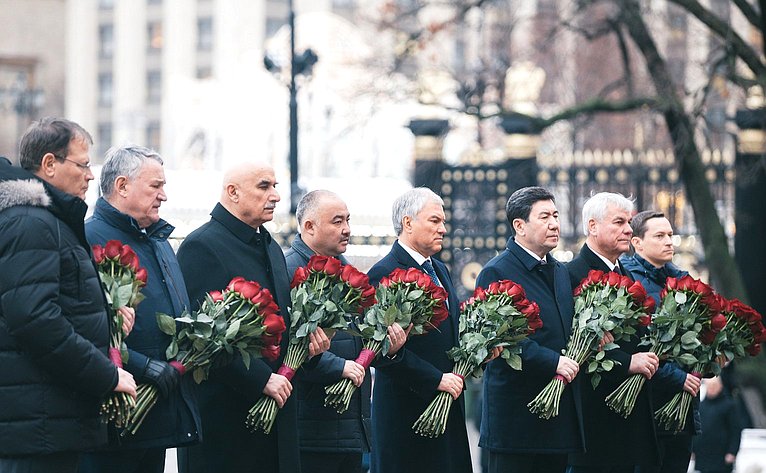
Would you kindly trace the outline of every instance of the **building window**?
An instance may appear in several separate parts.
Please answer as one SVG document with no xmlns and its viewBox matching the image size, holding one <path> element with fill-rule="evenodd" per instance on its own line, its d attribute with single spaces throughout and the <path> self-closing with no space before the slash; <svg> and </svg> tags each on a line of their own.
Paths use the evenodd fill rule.
<svg viewBox="0 0 766 473">
<path fill-rule="evenodd" d="M 162 48 L 163 44 L 163 38 L 162 23 L 159 21 L 155 21 L 147 24 L 147 48 L 149 52 L 160 52 Z"/>
<path fill-rule="evenodd" d="M 112 127 L 111 123 L 99 123 L 97 130 L 97 149 L 98 157 L 96 158 L 98 162 L 102 162 L 106 151 L 110 148 L 112 140 Z"/>
<path fill-rule="evenodd" d="M 99 26 L 99 58 L 112 58 L 114 50 L 114 28 L 112 24 L 104 24 Z"/>
<path fill-rule="evenodd" d="M 210 51 L 213 47 L 213 19 L 210 17 L 203 17 L 197 19 L 197 51 Z"/>
<path fill-rule="evenodd" d="M 156 151 L 159 151 L 161 138 L 161 128 L 159 122 L 150 122 L 146 128 L 146 139 L 147 147 Z"/>
<path fill-rule="evenodd" d="M 147 104 L 156 104 L 160 103 L 162 94 L 162 72 L 157 70 L 147 71 L 147 80 L 146 84 L 147 96 Z"/>
<path fill-rule="evenodd" d="M 112 105 L 113 93 L 113 79 L 111 73 L 103 73 L 99 74 L 98 81 L 98 105 L 102 107 L 109 107 Z"/>
</svg>

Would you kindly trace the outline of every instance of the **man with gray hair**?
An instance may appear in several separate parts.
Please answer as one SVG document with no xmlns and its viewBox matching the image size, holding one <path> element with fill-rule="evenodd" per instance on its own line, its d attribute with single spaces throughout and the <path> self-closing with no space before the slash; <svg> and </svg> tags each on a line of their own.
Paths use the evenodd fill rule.
<svg viewBox="0 0 766 473">
<path fill-rule="evenodd" d="M 373 442 L 371 470 L 376 473 L 439 472 L 472 472 L 472 467 L 465 422 L 465 407 L 462 393 L 464 385 L 461 377 L 452 373 L 453 363 L 446 354 L 447 350 L 458 345 L 459 304 L 447 267 L 432 256 L 441 251 L 446 230 L 443 200 L 428 188 L 415 188 L 400 196 L 393 204 L 393 225 L 398 237 L 389 254 L 369 270 L 371 284 L 376 284 L 395 269 L 416 268 L 426 273 L 447 291 L 449 316 L 436 330 L 410 339 L 398 353 L 383 358 L 377 367 L 372 412 Z M 429 439 L 416 434 L 411 427 L 439 391 L 448 393 L 456 400 L 451 407 L 445 434 L 434 439 Z"/>
<path fill-rule="evenodd" d="M 658 464 L 658 448 L 653 423 L 653 412 L 650 398 L 651 386 L 647 383 L 637 399 L 634 411 L 627 419 L 609 409 L 604 400 L 620 383 L 633 374 L 640 374 L 650 379 L 658 369 L 659 359 L 655 354 L 640 351 L 647 348 L 638 346 L 642 331 L 630 341 L 620 341 L 620 348 L 607 351 L 607 357 L 617 362 L 612 370 L 602 374 L 600 383 L 595 390 L 583 390 L 582 397 L 586 453 L 569 455 L 569 473 L 632 473 L 637 465 L 644 467 Z M 572 289 L 578 286 L 590 270 L 611 271 L 628 276 L 627 272 L 621 267 L 618 257 L 629 250 L 632 231 L 630 224 L 634 203 L 619 193 L 600 192 L 594 195 L 584 204 L 582 212 L 582 224 L 586 240 L 578 256 L 567 264 Z M 604 428 L 611 430 L 617 435 L 604 435 Z"/>
<path fill-rule="evenodd" d="M 190 379 L 184 377 L 166 361 L 165 351 L 170 342 L 170 337 L 160 331 L 155 318 L 157 312 L 176 317 L 189 307 L 189 300 L 181 271 L 168 238 L 175 228 L 159 217 L 159 207 L 167 199 L 164 191 L 165 179 L 162 158 L 155 151 L 139 146 L 130 145 L 122 147 L 113 147 L 107 151 L 100 178 L 102 197 L 97 200 L 93 216 L 85 223 L 86 235 L 91 245 L 103 245 L 110 240 L 118 240 L 132 248 L 147 271 L 147 283 L 141 292 L 147 297 L 137 307 L 135 330 L 126 340 L 129 355 L 126 367 L 139 383 L 151 384 L 159 389 L 160 397 L 135 435 L 125 436 L 114 442 L 105 450 L 84 455 L 79 471 L 86 473 L 109 472 L 139 473 L 148 472 L 163 473 L 166 448 L 193 444 L 200 440 L 200 421 Z"/>
</svg>

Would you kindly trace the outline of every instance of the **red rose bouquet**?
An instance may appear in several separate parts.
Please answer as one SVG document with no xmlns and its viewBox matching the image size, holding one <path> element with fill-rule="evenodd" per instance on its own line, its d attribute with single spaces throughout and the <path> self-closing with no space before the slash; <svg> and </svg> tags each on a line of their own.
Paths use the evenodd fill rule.
<svg viewBox="0 0 766 473">
<path fill-rule="evenodd" d="M 766 333 L 758 312 L 737 300 L 728 300 L 716 294 L 713 301 L 707 296 L 708 313 L 711 314 L 708 326 L 703 321 L 703 328 L 698 336 L 700 344 L 692 354 L 696 358 L 696 362 L 688 358 L 685 366 L 691 366 L 691 373 L 698 377 L 708 374 L 718 375 L 721 369 L 717 357 L 721 355 L 730 360 L 748 355 L 756 356 L 760 351 L 760 345 L 766 338 Z M 665 428 L 680 431 L 684 428 L 693 397 L 685 390 L 676 395 L 654 414 L 657 419 Z"/>
<path fill-rule="evenodd" d="M 374 304 L 375 289 L 369 285 L 368 277 L 349 265 L 343 266 L 339 259 L 325 256 L 313 255 L 305 267 L 299 267 L 295 272 L 291 285 L 291 315 L 290 342 L 283 363 L 277 372 L 290 380 L 309 355 L 309 334 L 315 332 L 318 327 L 329 332 L 339 329 L 345 330 L 352 319 L 366 308 Z M 272 397 L 263 395 L 249 411 L 245 424 L 252 430 L 260 430 L 269 434 L 278 411 L 277 402 Z"/>
<path fill-rule="evenodd" d="M 475 290 L 473 296 L 461 304 L 459 346 L 448 351 L 448 356 L 456 362 L 453 373 L 464 379 L 470 375 L 477 377 L 482 375 L 481 365 L 494 347 L 504 347 L 501 356 L 512 369 L 522 370 L 521 349 L 521 341 L 538 329 L 542 327 L 538 305 L 526 299 L 524 289 L 519 285 L 509 280 L 501 280 L 490 284 L 486 290 L 480 287 Z M 421 436 L 434 438 L 445 433 L 450 408 L 453 403 L 453 397 L 448 393 L 440 391 L 412 427 Z"/>
<path fill-rule="evenodd" d="M 128 307 L 135 308 L 144 298 L 140 290 L 147 282 L 147 270 L 140 266 L 139 258 L 129 245 L 123 245 L 119 240 L 109 240 L 104 247 L 97 245 L 92 246 L 93 254 L 102 288 L 107 300 L 110 330 L 110 346 L 108 351 L 110 360 L 119 368 L 123 368 L 123 361 L 127 359 L 127 349 L 124 343 L 123 318 L 118 309 L 122 307 Z M 135 405 L 135 400 L 129 395 L 125 393 L 112 393 L 102 404 L 100 410 L 103 419 L 108 422 L 112 422 L 116 427 L 122 427 L 127 420 L 131 410 Z"/>
<path fill-rule="evenodd" d="M 700 363 L 705 364 L 712 360 L 714 351 L 711 344 L 726 322 L 725 318 L 718 313 L 718 305 L 712 289 L 706 284 L 687 275 L 681 278 L 668 278 L 665 287 L 661 293 L 661 304 L 649 327 L 649 336 L 643 343 L 651 346 L 650 350 L 661 358 L 670 360 L 700 376 L 699 369 L 695 369 Z M 633 411 L 639 393 L 646 381 L 643 375 L 637 374 L 629 377 L 606 398 L 607 405 L 614 411 L 626 417 Z M 683 415 L 683 419 L 677 418 L 680 431 L 683 427 L 692 398 L 689 394 L 689 404 L 683 409 L 687 412 L 676 411 L 677 402 L 664 411 L 663 418 L 669 421 L 668 415 L 673 416 Z"/>
<path fill-rule="evenodd" d="M 382 279 L 376 291 L 376 304 L 369 308 L 363 316 L 356 321 L 356 332 L 364 339 L 363 348 L 355 361 L 367 369 L 379 353 L 387 354 L 389 346 L 387 334 L 388 327 L 397 322 L 403 329 L 413 323 L 411 334 L 423 334 L 441 324 L 449 316 L 445 303 L 447 295 L 444 289 L 436 285 L 427 274 L 416 268 L 403 269 L 397 268 L 388 276 Z M 349 379 L 344 379 L 325 387 L 325 406 L 333 406 L 339 414 L 346 411 L 356 387 Z"/>
<path fill-rule="evenodd" d="M 175 319 L 165 314 L 157 313 L 157 322 L 161 331 L 173 337 L 165 352 L 170 365 L 182 375 L 191 370 L 195 382 L 200 383 L 208 378 L 211 367 L 230 362 L 235 352 L 240 355 L 245 366 L 249 368 L 251 358 L 263 357 L 273 361 L 278 358 L 282 334 L 286 328 L 283 318 L 278 314 L 279 310 L 269 290 L 252 281 L 247 281 L 241 277 L 235 277 L 223 291 L 213 291 L 208 294 L 198 310 Z M 125 433 L 134 434 L 158 399 L 158 389 L 152 385 L 144 384 L 139 386 L 136 407 L 131 414 Z"/>
<path fill-rule="evenodd" d="M 649 325 L 655 302 L 649 297 L 641 284 L 617 273 L 592 270 L 574 291 L 575 299 L 574 317 L 571 334 L 564 355 L 572 359 L 580 365 L 586 367 L 586 373 L 591 374 L 591 382 L 594 388 L 598 385 L 602 372 L 611 370 L 615 366 L 615 361 L 606 357 L 606 351 L 619 347 L 616 343 L 608 343 L 599 350 L 599 343 L 607 332 L 611 332 L 616 342 L 629 339 L 637 334 L 637 327 Z M 558 415 L 560 399 L 566 384 L 564 377 L 557 374 L 542 391 L 528 405 L 530 412 L 538 414 L 540 418 L 549 419 Z"/>
</svg>

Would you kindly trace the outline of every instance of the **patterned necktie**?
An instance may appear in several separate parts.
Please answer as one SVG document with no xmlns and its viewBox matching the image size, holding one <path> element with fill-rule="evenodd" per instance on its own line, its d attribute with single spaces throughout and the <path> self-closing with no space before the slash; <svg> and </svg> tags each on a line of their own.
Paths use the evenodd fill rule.
<svg viewBox="0 0 766 473">
<path fill-rule="evenodd" d="M 422 266 L 425 271 L 430 277 L 437 286 L 442 287 L 443 287 L 438 278 L 438 277 L 430 260 L 425 260 Z"/>
</svg>

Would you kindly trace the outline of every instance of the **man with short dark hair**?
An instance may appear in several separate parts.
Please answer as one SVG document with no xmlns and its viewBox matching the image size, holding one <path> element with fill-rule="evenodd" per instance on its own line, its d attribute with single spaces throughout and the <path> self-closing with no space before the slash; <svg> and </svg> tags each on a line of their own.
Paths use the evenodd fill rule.
<svg viewBox="0 0 766 473">
<path fill-rule="evenodd" d="M 567 271 L 550 253 L 559 244 L 560 224 L 554 197 L 549 191 L 540 187 L 527 187 L 518 190 L 511 195 L 505 208 L 512 235 L 505 250 L 487 263 L 479 275 L 475 285 L 486 288 L 492 282 L 508 279 L 522 285 L 529 300 L 538 303 L 543 326 L 522 342 L 522 371 L 512 370 L 503 359 L 489 362 L 485 372 L 480 445 L 489 451 L 489 473 L 550 473 L 565 472 L 568 453 L 582 451 L 584 443 L 579 399 L 580 385 L 578 376 L 579 366 L 575 361 L 561 354 L 570 336 L 574 304 Z M 545 420 L 530 412 L 527 405 L 556 375 L 562 376 L 567 384 L 560 401 L 559 416 Z"/>
<path fill-rule="evenodd" d="M 305 371 L 296 385 L 299 407 L 298 421 L 301 455 L 301 465 L 304 471 L 315 473 L 359 473 L 362 468 L 362 453 L 370 451 L 371 437 L 370 412 L 371 379 L 369 371 L 354 361 L 363 347 L 362 339 L 339 330 L 333 338 L 329 350 L 322 354 L 315 368 Z M 338 195 L 326 190 L 316 190 L 308 193 L 297 203 L 296 216 L 300 231 L 285 254 L 288 274 L 292 275 L 298 267 L 305 266 L 313 254 L 339 258 L 344 265 L 349 264 L 344 255 L 350 238 L 349 211 L 344 201 Z M 324 406 L 325 387 L 345 378 L 350 380 L 359 388 L 353 394 L 347 411 L 339 415 L 334 407 Z M 399 324 L 393 324 L 389 329 L 393 339 L 400 343 L 392 343 L 388 353 L 393 357 L 407 338 Z"/>
<path fill-rule="evenodd" d="M 80 452 L 102 446 L 107 441 L 106 428 L 99 416 L 99 405 L 113 390 L 136 395 L 136 385 L 130 373 L 114 366 L 107 356 L 109 341 L 109 322 L 106 311 L 106 303 L 85 236 L 83 222 L 87 207 L 83 199 L 91 179 L 89 151 L 92 140 L 88 132 L 74 122 L 59 118 L 45 118 L 32 124 L 21 139 L 20 154 L 21 170 L 0 157 L 0 354 L 0 472 L 71 473 L 76 472 Z M 132 322 L 132 314 L 123 312 L 129 326 Z"/>
<path fill-rule="evenodd" d="M 636 214 L 631 221 L 632 232 L 631 245 L 635 252 L 631 255 L 624 255 L 619 259 L 622 266 L 634 280 L 640 281 L 648 293 L 659 307 L 661 303 L 660 295 L 668 277 L 679 278 L 689 274 L 674 265 L 672 261 L 674 250 L 672 239 L 673 232 L 670 221 L 661 213 L 650 209 Z M 693 435 L 701 433 L 697 395 L 700 388 L 701 380 L 695 376 L 686 372 L 677 364 L 665 361 L 652 379 L 652 402 L 655 410 L 661 407 L 676 394 L 685 391 L 695 397 L 695 401 L 687 419 L 684 430 L 678 433 L 667 430 L 655 422 L 659 449 L 659 466 L 642 468 L 641 473 L 683 473 L 687 471 L 691 455 Z"/>
<path fill-rule="evenodd" d="M 117 240 L 130 246 L 138 256 L 141 266 L 147 270 L 147 284 L 141 289 L 145 299 L 137 306 L 136 329 L 125 341 L 128 349 L 128 358 L 125 367 L 138 382 L 152 385 L 158 389 L 159 397 L 135 435 L 127 435 L 113 442 L 108 449 L 83 456 L 80 473 L 108 472 L 113 473 L 163 473 L 166 448 L 188 445 L 199 441 L 200 423 L 190 375 L 184 378 L 167 362 L 165 352 L 172 338 L 160 330 L 156 321 L 157 312 L 178 318 L 190 305 L 180 268 L 168 239 L 175 228 L 159 216 L 159 207 L 167 199 L 164 191 L 165 177 L 162 158 L 154 151 L 141 146 L 129 145 L 108 149 L 100 178 L 102 197 L 97 200 L 93 216 L 85 224 L 87 238 L 91 244 L 105 245 L 108 240 Z"/>
<path fill-rule="evenodd" d="M 569 455 L 570 473 L 634 473 L 636 466 L 648 467 L 657 464 L 657 446 L 653 423 L 653 410 L 651 402 L 651 387 L 647 382 L 638 397 L 634 410 L 627 419 L 612 411 L 603 400 L 628 377 L 634 374 L 640 374 L 650 379 L 658 369 L 659 359 L 655 354 L 646 352 L 649 347 L 638 347 L 640 335 L 628 341 L 619 341 L 619 348 L 607 351 L 607 357 L 617 362 L 612 370 L 601 374 L 600 383 L 595 390 L 588 388 L 582 394 L 583 413 L 586 443 L 585 453 Z M 626 271 L 620 266 L 618 258 L 629 249 L 632 232 L 630 223 L 634 203 L 620 194 L 603 192 L 594 195 L 584 204 L 582 212 L 582 224 L 586 240 L 578 256 L 566 265 L 569 274 L 572 289 L 578 286 L 591 270 L 614 271 L 627 276 Z M 615 435 L 604 435 L 604 429 L 611 429 Z"/>
</svg>

